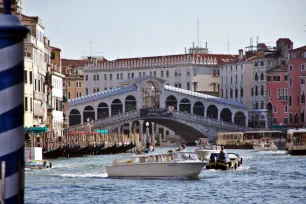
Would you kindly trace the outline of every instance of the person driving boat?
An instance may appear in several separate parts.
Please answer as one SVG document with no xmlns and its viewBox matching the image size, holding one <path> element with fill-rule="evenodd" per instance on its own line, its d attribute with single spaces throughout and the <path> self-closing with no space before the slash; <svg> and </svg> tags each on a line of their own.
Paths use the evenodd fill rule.
<svg viewBox="0 0 306 204">
<path fill-rule="evenodd" d="M 229 159 L 227 154 L 226 151 L 225 151 L 223 146 L 221 146 L 221 150 L 217 158 L 217 160 L 224 161 L 228 161 Z"/>
</svg>

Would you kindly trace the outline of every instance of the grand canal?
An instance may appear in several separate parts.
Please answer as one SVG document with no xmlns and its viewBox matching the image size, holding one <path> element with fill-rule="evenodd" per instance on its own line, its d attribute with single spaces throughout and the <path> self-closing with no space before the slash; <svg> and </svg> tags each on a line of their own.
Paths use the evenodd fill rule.
<svg viewBox="0 0 306 204">
<path fill-rule="evenodd" d="M 40 204 L 55 203 L 171 203 L 306 203 L 306 157 L 295 157 L 285 154 L 285 151 L 269 152 L 256 152 L 252 150 L 226 150 L 229 152 L 235 152 L 244 158 L 242 167 L 235 171 L 223 171 L 207 170 L 203 169 L 198 180 L 170 179 L 108 179 L 105 170 L 105 166 L 111 164 L 114 158 L 121 156 L 127 156 L 130 154 L 114 155 L 89 156 L 80 158 L 62 159 L 52 160 L 53 164 L 53 169 L 26 171 L 25 192 L 25 199 L 26 203 Z M 170 148 L 158 148 L 157 152 L 165 152 Z M 189 147 L 188 150 L 194 150 L 196 147 Z"/>
</svg>

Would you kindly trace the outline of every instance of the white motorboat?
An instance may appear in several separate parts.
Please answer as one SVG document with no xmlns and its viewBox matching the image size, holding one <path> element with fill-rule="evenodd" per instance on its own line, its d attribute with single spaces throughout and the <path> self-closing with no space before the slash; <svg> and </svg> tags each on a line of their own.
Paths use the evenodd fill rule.
<svg viewBox="0 0 306 204">
<path fill-rule="evenodd" d="M 203 159 L 201 160 L 209 161 L 210 157 L 212 153 L 220 153 L 221 149 L 221 146 L 215 145 L 210 145 L 207 140 L 203 139 L 205 138 L 200 138 L 200 140 L 199 141 L 195 141 L 197 148 L 195 151 L 196 155 L 197 153 L 198 158 Z"/>
<path fill-rule="evenodd" d="M 170 152 L 163 154 L 151 154 L 133 155 L 127 159 L 118 159 L 113 162 L 113 165 L 106 167 L 106 171 L 109 177 L 143 177 L 147 178 L 172 177 L 198 178 L 198 176 L 206 163 L 199 160 L 196 154 L 192 152 Z"/>
<path fill-rule="evenodd" d="M 278 149 L 276 145 L 272 142 L 273 143 L 260 142 L 257 144 L 253 145 L 253 149 L 259 151 L 277 151 Z"/>
</svg>

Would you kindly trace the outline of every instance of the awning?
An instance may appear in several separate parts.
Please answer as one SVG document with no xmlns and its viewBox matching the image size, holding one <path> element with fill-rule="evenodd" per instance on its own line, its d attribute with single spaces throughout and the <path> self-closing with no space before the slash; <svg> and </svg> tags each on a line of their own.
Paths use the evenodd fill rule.
<svg viewBox="0 0 306 204">
<path fill-rule="evenodd" d="M 95 130 L 95 132 L 99 133 L 105 135 L 103 134 L 108 134 L 108 130 Z"/>
<path fill-rule="evenodd" d="M 30 134 L 33 132 L 34 134 L 38 134 L 46 132 L 47 132 L 50 130 L 46 127 L 29 127 L 25 128 L 25 129 L 29 135 Z"/>
</svg>

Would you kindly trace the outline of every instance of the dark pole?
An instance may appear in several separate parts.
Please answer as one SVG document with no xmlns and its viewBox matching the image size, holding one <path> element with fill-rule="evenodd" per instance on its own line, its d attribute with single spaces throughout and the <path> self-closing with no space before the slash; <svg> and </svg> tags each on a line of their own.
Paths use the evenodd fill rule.
<svg viewBox="0 0 306 204">
<path fill-rule="evenodd" d="M 29 30 L 23 25 L 21 23 L 17 16 L 11 14 L 10 10 L 12 1 L 10 0 L 4 0 L 3 3 L 4 7 L 4 11 L 3 15 L 0 15 L 0 97 L 2 101 L 0 107 L 0 163 L 4 168 L 0 168 L 0 174 L 5 173 L 5 179 L 0 182 L 5 182 L 5 186 L 11 186 L 8 188 L 0 188 L 1 192 L 5 192 L 3 199 L 5 203 L 24 203 L 24 142 L 25 138 L 24 133 L 24 43 L 23 41 Z"/>
</svg>

